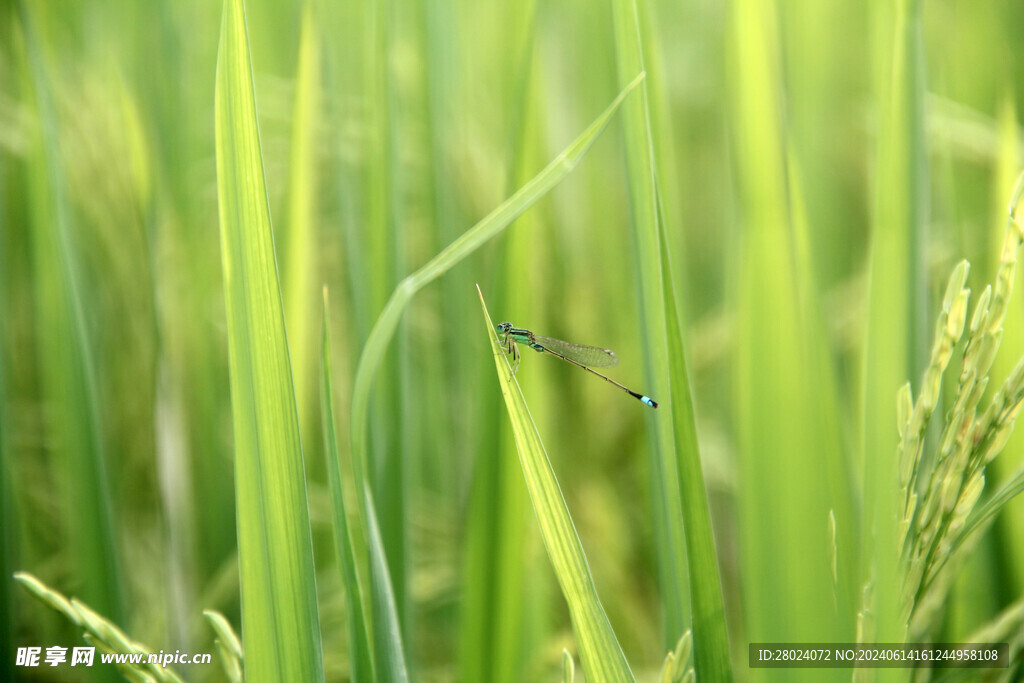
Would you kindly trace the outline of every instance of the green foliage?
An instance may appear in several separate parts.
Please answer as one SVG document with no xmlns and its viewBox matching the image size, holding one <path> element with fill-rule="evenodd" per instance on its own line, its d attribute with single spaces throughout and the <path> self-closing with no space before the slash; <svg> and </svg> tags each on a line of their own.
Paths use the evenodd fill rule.
<svg viewBox="0 0 1024 683">
<path fill-rule="evenodd" d="M 326 468 L 331 494 L 332 519 L 336 551 L 343 574 L 347 609 L 346 609 L 350 664 L 350 676 L 353 681 L 374 680 L 374 662 L 370 636 L 372 624 L 368 619 L 364 606 L 363 591 L 366 584 L 365 579 L 360 579 L 353 546 L 356 531 L 352 527 L 351 517 L 346 502 L 335 419 L 333 375 L 332 370 L 328 298 L 326 287 L 324 293 L 320 395 Z"/>
<path fill-rule="evenodd" d="M 147 643 L 165 651 L 219 652 L 222 665 L 177 669 L 188 680 L 491 681 L 624 680 L 791 680 L 801 672 L 746 667 L 749 641 L 885 639 L 1008 640 L 1014 660 L 1003 679 L 1021 675 L 1024 578 L 1024 436 L 1013 429 L 1024 389 L 1024 309 L 1010 292 L 1024 285 L 1017 259 L 1019 208 L 1007 224 L 1007 204 L 1023 163 L 1017 97 L 1024 89 L 1018 6 L 1013 2 L 634 2 L 279 2 L 45 2 L 0 3 L 0 569 L 0 679 L 67 677 L 68 671 L 16 667 L 17 647 L 93 643 L 104 651 Z M 609 375 L 658 399 L 652 411 L 592 376 L 529 352 L 513 379 L 482 333 L 475 282 L 495 315 L 543 334 L 614 348 L 622 364 Z M 861 678 L 906 680 L 906 670 L 859 670 Z M 849 680 L 849 670 L 813 670 L 809 680 Z"/>
<path fill-rule="evenodd" d="M 324 678 L 305 477 L 294 390 L 274 248 L 257 118 L 246 24 L 242 0 L 226 0 L 218 61 L 215 106 L 216 151 L 221 244 L 231 378 L 242 617 L 246 651 L 246 677 L 252 680 L 320 680 Z"/>
<path fill-rule="evenodd" d="M 576 534 L 572 520 L 540 436 L 498 337 L 481 293 L 479 293 L 487 331 L 490 338 L 501 392 L 504 397 L 519 455 L 520 463 L 546 550 L 568 606 L 584 669 L 591 678 L 601 681 L 631 681 L 635 680 L 602 605 L 580 539 Z"/>
</svg>

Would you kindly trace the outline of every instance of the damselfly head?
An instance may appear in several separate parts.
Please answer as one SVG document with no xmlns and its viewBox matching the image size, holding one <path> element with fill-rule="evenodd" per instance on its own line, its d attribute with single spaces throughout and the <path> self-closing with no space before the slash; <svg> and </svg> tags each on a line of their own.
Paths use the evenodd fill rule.
<svg viewBox="0 0 1024 683">
<path fill-rule="evenodd" d="M 513 327 L 512 323 L 508 322 L 504 322 L 496 325 L 496 330 L 498 334 L 504 334 L 511 330 Z"/>
</svg>

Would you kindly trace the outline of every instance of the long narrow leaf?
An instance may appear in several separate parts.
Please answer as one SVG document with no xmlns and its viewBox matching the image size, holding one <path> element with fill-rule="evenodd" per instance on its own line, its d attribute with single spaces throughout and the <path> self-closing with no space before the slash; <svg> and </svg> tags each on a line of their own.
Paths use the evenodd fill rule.
<svg viewBox="0 0 1024 683">
<path fill-rule="evenodd" d="M 370 570 L 373 595 L 373 624 L 375 640 L 375 670 L 380 680 L 398 683 L 404 683 L 409 681 L 397 608 L 380 530 L 375 511 L 372 493 L 368 484 L 364 488 L 364 498 L 366 505 L 367 546 L 371 562 Z"/>
<path fill-rule="evenodd" d="M 239 556 L 246 677 L 250 680 L 315 681 L 324 679 L 312 551 L 302 455 L 263 165 L 243 0 L 225 0 L 218 60 L 215 105 L 216 156 L 225 302 L 227 315 L 234 435 Z"/>
<path fill-rule="evenodd" d="M 290 349 L 294 371 L 296 394 L 302 426 L 310 424 L 313 408 L 309 405 L 314 399 L 315 338 L 316 332 L 315 318 L 318 271 L 316 219 L 318 181 L 316 135 L 320 121 L 320 79 L 321 43 L 311 4 L 307 4 L 303 11 L 302 28 L 291 141 L 288 218 L 284 244 L 283 291 Z"/>
<path fill-rule="evenodd" d="M 664 230 L 657 192 L 657 172 L 652 144 L 650 116 L 646 88 L 642 88 L 639 96 L 624 105 L 623 127 L 630 199 L 631 221 L 639 272 L 645 275 L 639 281 L 642 324 L 648 382 L 653 396 L 669 396 L 673 394 L 669 374 L 664 371 L 669 366 L 664 301 L 660 232 Z M 663 645 L 666 650 L 672 648 L 689 623 L 688 585 L 686 551 L 676 461 L 673 455 L 677 449 L 672 422 L 649 415 L 656 438 L 650 453 L 651 488 L 655 503 L 655 525 L 664 622 Z M 612 4 L 616 42 L 616 63 L 620 82 L 644 67 L 642 37 L 635 0 L 615 0 Z"/>
<path fill-rule="evenodd" d="M 373 628 L 366 615 L 363 602 L 363 586 L 355 560 L 349 516 L 345 501 L 334 412 L 328 297 L 326 287 L 324 293 L 322 343 L 322 360 L 320 390 L 322 415 L 321 419 L 327 472 L 331 495 L 333 528 L 338 559 L 343 574 L 349 642 L 350 678 L 356 683 L 375 680 L 370 635 Z"/>
<path fill-rule="evenodd" d="M 690 597 L 693 622 L 695 669 L 704 680 L 727 681 L 732 678 L 729 656 L 729 646 L 718 560 L 712 530 L 698 443 L 692 397 L 683 344 L 683 334 L 678 315 L 666 237 L 662 232 L 662 266 L 668 335 L 669 370 L 673 392 L 669 404 L 677 447 L 676 463 L 679 473 L 679 495 L 683 509 L 683 522 L 686 534 L 690 584 Z"/>
<path fill-rule="evenodd" d="M 498 378 L 511 422 L 521 465 L 545 546 L 569 609 L 584 671 L 590 681 L 634 681 L 632 674 L 597 593 L 585 554 L 535 424 L 501 347 L 481 292 L 480 300 L 493 350 Z"/>
</svg>

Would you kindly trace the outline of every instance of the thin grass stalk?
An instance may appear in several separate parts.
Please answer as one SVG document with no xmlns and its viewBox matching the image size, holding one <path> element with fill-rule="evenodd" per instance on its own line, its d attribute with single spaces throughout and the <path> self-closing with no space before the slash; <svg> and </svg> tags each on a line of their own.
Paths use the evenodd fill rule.
<svg viewBox="0 0 1024 683">
<path fill-rule="evenodd" d="M 356 683 L 375 680 L 373 642 L 370 636 L 373 629 L 372 624 L 365 612 L 364 595 L 369 593 L 365 578 L 360 575 L 353 543 L 352 516 L 346 503 L 335 419 L 328 296 L 326 286 L 323 294 L 322 360 L 320 390 L 321 408 L 322 412 L 321 419 L 327 473 L 332 505 L 332 519 L 336 553 L 343 576 L 343 583 L 346 599 L 346 615 L 349 647 L 350 677 Z"/>
<path fill-rule="evenodd" d="M 732 679 L 729 642 L 719 568 L 697 439 L 696 423 L 683 343 L 683 333 L 677 309 L 667 238 L 662 232 L 662 260 L 669 348 L 671 383 L 675 390 L 669 403 L 673 412 L 672 419 L 677 446 L 676 463 L 679 473 L 679 495 L 683 508 L 683 522 L 686 533 L 690 581 L 689 592 L 694 625 L 681 636 L 677 648 L 690 647 L 691 639 L 696 638 L 695 668 L 705 680 L 728 681 Z M 680 657 L 674 668 L 681 673 L 685 669 L 688 657 Z"/>
<path fill-rule="evenodd" d="M 633 242 L 636 252 L 637 271 L 642 275 L 638 281 L 646 372 L 653 397 L 673 395 L 670 377 L 665 371 L 669 364 L 662 265 L 660 233 L 663 229 L 657 193 L 657 180 L 647 92 L 643 88 L 639 97 L 628 103 L 623 112 L 623 128 L 628 178 Z M 653 448 L 649 450 L 652 494 L 655 502 L 655 522 L 664 626 L 663 637 L 665 649 L 671 648 L 690 622 L 690 606 L 687 599 L 688 585 L 686 550 L 676 462 L 672 454 L 678 452 L 672 422 L 654 415 L 647 415 L 651 429 L 656 436 Z M 616 66 L 620 83 L 644 67 L 642 36 L 635 0 L 614 0 L 612 4 L 616 46 Z"/>
</svg>

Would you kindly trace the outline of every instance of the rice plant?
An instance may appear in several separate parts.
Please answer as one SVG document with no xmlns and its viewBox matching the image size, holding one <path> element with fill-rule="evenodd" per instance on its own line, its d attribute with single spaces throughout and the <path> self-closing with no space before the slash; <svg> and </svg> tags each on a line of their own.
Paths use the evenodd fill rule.
<svg viewBox="0 0 1024 683">
<path fill-rule="evenodd" d="M 966 555 L 976 547 L 981 533 L 1024 486 L 1024 473 L 1019 473 L 983 499 L 987 468 L 1009 442 L 1024 395 L 1024 356 L 983 410 L 980 406 L 1004 332 L 1003 328 L 1013 289 L 1019 249 L 1024 239 L 1024 230 L 1016 214 L 1024 187 L 1023 175 L 1012 196 L 999 266 L 994 284 L 986 286 L 975 305 L 962 347 L 962 361 L 952 403 L 937 440 L 929 444 L 927 429 L 938 402 L 943 378 L 963 334 L 968 315 L 969 290 L 965 289 L 969 268 L 967 261 L 959 263 L 950 277 L 935 328 L 931 357 L 915 401 L 909 382 L 901 389 L 898 401 L 900 442 L 897 452 L 904 516 L 900 526 L 900 554 L 905 566 L 901 618 L 911 642 L 934 639 L 940 631 L 953 581 Z M 1015 653 L 1024 641 L 1019 632 L 1010 641 Z"/>
<path fill-rule="evenodd" d="M 1024 438 L 1013 429 L 1024 395 L 1024 309 L 1021 303 L 1022 152 L 1017 98 L 1024 88 L 1018 0 L 852 3 L 550 0 L 542 2 L 183 0 L 164 2 L 0 2 L 0 527 L 0 680 L 592 681 L 1019 680 L 1024 661 Z M 759 668 L 750 661 L 756 643 L 1007 643 L 1006 668 Z M 574 358 L 627 390 L 562 361 L 512 363 L 494 322 L 615 350 L 617 362 Z M 117 662 L 71 666 L 76 647 Z M 143 659 L 176 654 L 166 668 Z"/>
</svg>

